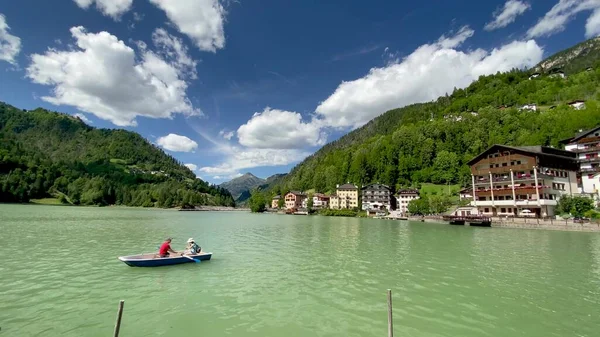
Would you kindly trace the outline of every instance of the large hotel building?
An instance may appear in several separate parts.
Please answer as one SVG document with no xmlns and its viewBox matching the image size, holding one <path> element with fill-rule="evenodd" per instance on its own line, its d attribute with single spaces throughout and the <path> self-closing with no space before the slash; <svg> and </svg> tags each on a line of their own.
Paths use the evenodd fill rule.
<svg viewBox="0 0 600 337">
<path fill-rule="evenodd" d="M 494 145 L 473 159 L 469 163 L 472 175 L 473 200 L 471 205 L 477 208 L 479 214 L 491 216 L 535 216 L 539 217 L 554 216 L 558 199 L 563 195 L 570 195 L 579 194 L 577 180 L 578 162 L 575 152 L 540 146 L 533 146 L 515 147 L 500 145 Z"/>
</svg>

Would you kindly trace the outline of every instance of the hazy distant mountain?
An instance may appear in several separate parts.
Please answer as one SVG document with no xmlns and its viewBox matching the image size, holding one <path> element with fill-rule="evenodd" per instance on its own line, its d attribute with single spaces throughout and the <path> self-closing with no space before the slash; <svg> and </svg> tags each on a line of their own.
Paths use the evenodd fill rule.
<svg viewBox="0 0 600 337">
<path fill-rule="evenodd" d="M 259 178 L 255 176 L 251 173 L 247 173 L 239 177 L 235 178 L 230 181 L 220 184 L 219 186 L 228 190 L 232 195 L 236 201 L 243 193 L 265 184 L 267 180 Z"/>
</svg>

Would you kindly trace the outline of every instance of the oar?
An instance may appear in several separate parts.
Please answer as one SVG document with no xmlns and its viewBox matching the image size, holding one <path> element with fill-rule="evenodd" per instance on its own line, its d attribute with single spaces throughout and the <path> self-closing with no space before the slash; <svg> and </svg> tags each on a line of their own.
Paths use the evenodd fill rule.
<svg viewBox="0 0 600 337">
<path fill-rule="evenodd" d="M 201 263 L 201 260 L 193 259 L 192 257 L 185 255 L 181 255 L 181 256 L 189 259 L 195 262 L 196 263 Z"/>
</svg>

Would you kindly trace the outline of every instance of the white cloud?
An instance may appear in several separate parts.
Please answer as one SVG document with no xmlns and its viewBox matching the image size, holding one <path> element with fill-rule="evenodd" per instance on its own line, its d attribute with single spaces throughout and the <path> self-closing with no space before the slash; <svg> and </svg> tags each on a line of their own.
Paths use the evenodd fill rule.
<svg viewBox="0 0 600 337">
<path fill-rule="evenodd" d="M 111 17 L 116 20 L 120 19 L 121 15 L 130 10 L 132 6 L 133 0 L 74 0 L 77 5 L 81 8 L 86 9 L 90 7 L 94 2 L 97 9 L 105 15 Z"/>
<path fill-rule="evenodd" d="M 235 131 L 231 131 L 221 130 L 219 133 L 220 136 L 227 140 L 231 140 L 231 138 L 235 135 Z"/>
<path fill-rule="evenodd" d="M 436 43 L 423 45 L 399 62 L 390 64 L 384 67 L 371 69 L 367 75 L 354 81 L 342 82 L 331 96 L 319 105 L 316 110 L 324 125 L 339 128 L 358 127 L 388 110 L 419 102 L 429 101 L 452 91 L 454 87 L 465 87 L 482 75 L 505 71 L 515 68 L 531 67 L 541 61 L 544 50 L 534 41 L 516 41 L 488 52 L 482 49 L 471 50 L 466 52 L 455 49 L 469 37 L 473 35 L 473 30 L 464 27 L 456 35 L 448 37 L 443 36 Z"/>
<path fill-rule="evenodd" d="M 240 144 L 251 148 L 272 149 L 283 149 L 304 148 L 308 146 L 324 145 L 327 136 L 322 132 L 318 123 L 306 123 L 302 121 L 302 117 L 299 113 L 274 109 L 267 107 L 264 111 L 255 113 L 251 119 L 245 124 L 238 128 L 237 133 Z"/>
<path fill-rule="evenodd" d="M 244 174 L 238 173 L 233 173 L 235 174 L 225 175 L 217 175 L 212 177 L 212 179 L 217 180 L 231 180 L 239 177 L 243 175 Z"/>
<path fill-rule="evenodd" d="M 196 142 L 185 136 L 174 134 L 169 134 L 166 136 L 164 136 L 157 139 L 157 144 L 162 147 L 168 150 L 175 152 L 191 152 L 197 149 L 198 145 Z"/>
<path fill-rule="evenodd" d="M 6 21 L 6 17 L 0 13 L 0 61 L 5 61 L 13 65 L 17 65 L 16 56 L 20 53 L 21 47 L 21 39 L 18 37 L 10 34 L 9 31 L 10 27 L 8 25 Z"/>
<path fill-rule="evenodd" d="M 550 9 L 534 26 L 529 29 L 527 33 L 528 37 L 532 38 L 544 36 L 549 36 L 564 30 L 567 23 L 577 14 L 583 11 L 592 10 L 600 8 L 600 0 L 559 0 L 557 4 Z M 587 30 L 587 24 L 586 26 L 586 36 L 590 36 L 590 31 Z M 593 22 L 592 22 L 590 30 L 594 28 Z M 592 18 L 588 19 L 588 24 Z"/>
<path fill-rule="evenodd" d="M 93 122 L 89 120 L 86 116 L 80 113 L 77 113 L 73 116 L 79 118 L 80 120 L 89 125 L 89 124 L 93 124 Z"/>
<path fill-rule="evenodd" d="M 196 171 L 198 169 L 197 165 L 189 163 L 188 164 L 184 164 L 184 166 L 185 166 L 191 170 L 192 171 Z"/>
<path fill-rule="evenodd" d="M 77 48 L 72 48 L 62 51 L 50 49 L 44 54 L 32 54 L 30 65 L 27 69 L 27 75 L 34 83 L 53 86 L 52 95 L 41 97 L 45 101 L 58 105 L 70 105 L 120 126 L 136 125 L 135 117 L 140 116 L 152 118 L 170 118 L 176 113 L 187 115 L 201 115 L 200 111 L 194 108 L 187 97 L 186 66 L 174 46 L 159 39 L 160 54 L 147 50 L 145 44 L 140 43 L 140 52 L 137 56 L 135 51 L 109 32 L 89 33 L 82 27 L 73 27 L 70 31 L 76 42 Z"/>
<path fill-rule="evenodd" d="M 189 56 L 187 48 L 182 41 L 182 40 L 169 34 L 166 30 L 160 28 L 155 30 L 152 36 L 153 43 L 161 52 L 165 59 L 171 60 L 171 62 L 178 70 L 182 76 L 187 76 L 192 79 L 197 79 L 197 69 L 196 71 L 197 62 Z"/>
<path fill-rule="evenodd" d="M 258 167 L 271 166 L 281 166 L 299 162 L 311 154 L 306 151 L 291 149 L 284 150 L 280 149 L 255 149 L 239 147 L 232 147 L 231 152 L 227 154 L 224 162 L 214 166 L 201 167 L 199 171 L 207 174 L 220 175 L 226 175 L 237 174 L 241 170 Z"/>
<path fill-rule="evenodd" d="M 180 32 L 188 36 L 200 50 L 214 52 L 218 49 L 222 49 L 225 45 L 224 24 L 226 12 L 221 3 L 221 0 L 150 0 L 151 3 L 164 10 L 167 16 Z"/>
<path fill-rule="evenodd" d="M 518 16 L 523 14 L 526 11 L 531 8 L 530 4 L 526 2 L 518 0 L 508 0 L 504 5 L 503 9 L 494 12 L 494 20 L 486 24 L 484 28 L 485 30 L 489 31 L 505 27 L 511 23 L 515 21 Z"/>
<path fill-rule="evenodd" d="M 591 38 L 600 35 L 600 9 L 596 9 L 591 16 L 587 19 L 585 27 L 586 31 L 586 34 L 585 32 L 587 38 Z"/>
</svg>

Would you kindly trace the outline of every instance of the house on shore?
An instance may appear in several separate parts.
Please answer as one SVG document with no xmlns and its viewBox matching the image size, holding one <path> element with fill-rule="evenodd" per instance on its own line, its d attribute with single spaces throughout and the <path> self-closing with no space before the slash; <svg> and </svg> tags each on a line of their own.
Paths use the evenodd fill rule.
<svg viewBox="0 0 600 337">
<path fill-rule="evenodd" d="M 472 200 L 473 196 L 472 191 L 472 187 L 469 186 L 469 187 L 464 188 L 459 191 L 459 200 Z"/>
<path fill-rule="evenodd" d="M 595 199 L 600 199 L 600 125 L 598 127 L 584 131 L 582 130 L 575 136 L 561 141 L 560 143 L 565 145 L 565 150 L 569 151 L 575 154 L 578 164 L 578 192 L 584 194 L 593 195 Z"/>
<path fill-rule="evenodd" d="M 571 196 L 578 193 L 577 186 L 577 175 L 578 165 L 575 153 L 548 147 L 538 146 L 528 146 L 516 147 L 501 145 L 494 145 L 468 162 L 472 175 L 472 193 L 474 198 L 470 205 L 477 208 L 479 214 L 487 216 L 519 216 L 534 215 L 538 217 L 554 216 L 558 200 L 565 195 Z"/>
<path fill-rule="evenodd" d="M 396 196 L 397 202 L 397 210 L 400 212 L 401 216 L 406 216 L 408 213 L 408 204 L 413 200 L 420 198 L 418 190 L 414 189 L 402 189 L 397 192 Z"/>
<path fill-rule="evenodd" d="M 392 201 L 392 196 L 390 187 L 382 184 L 377 183 L 375 184 L 370 184 L 362 187 L 361 191 L 362 203 L 362 207 L 361 207 L 363 211 L 374 210 L 384 210 L 391 211 L 395 205 Z"/>
<path fill-rule="evenodd" d="M 296 191 L 291 191 L 285 195 L 285 205 L 286 209 L 290 210 L 291 209 L 298 209 L 302 207 L 302 205 L 303 201 L 307 198 L 306 194 Z"/>
<path fill-rule="evenodd" d="M 277 195 L 273 197 L 272 200 L 271 204 L 271 208 L 275 209 L 278 208 L 279 201 L 281 198 L 281 196 Z"/>
<path fill-rule="evenodd" d="M 348 183 L 336 186 L 336 194 L 330 197 L 329 209 L 349 209 L 358 208 L 359 204 L 359 188 L 355 185 Z"/>
<path fill-rule="evenodd" d="M 330 196 L 320 193 L 315 193 L 312 197 L 312 199 L 313 203 L 312 208 L 327 208 L 329 204 L 330 200 Z M 307 199 L 304 199 L 302 204 L 302 208 L 307 208 L 308 206 L 308 202 L 309 198 L 305 198 Z"/>
</svg>

